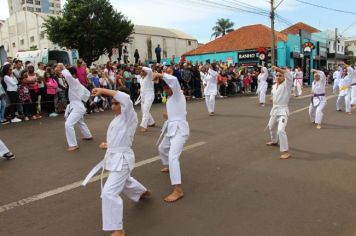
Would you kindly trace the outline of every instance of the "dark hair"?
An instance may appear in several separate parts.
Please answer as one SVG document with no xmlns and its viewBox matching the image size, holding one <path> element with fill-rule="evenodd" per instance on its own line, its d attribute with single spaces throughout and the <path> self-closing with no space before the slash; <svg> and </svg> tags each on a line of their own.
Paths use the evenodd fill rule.
<svg viewBox="0 0 356 236">
<path fill-rule="evenodd" d="M 129 95 L 130 95 L 130 91 L 125 87 L 120 86 L 118 89 L 118 91 L 125 93 Z"/>
<path fill-rule="evenodd" d="M 76 76 L 77 75 L 77 71 L 76 68 L 72 67 L 71 66 L 68 70 L 71 74 L 72 76 Z"/>
<path fill-rule="evenodd" d="M 3 66 L 2 73 L 3 76 L 8 75 L 9 71 L 10 67 L 11 69 L 11 64 L 5 64 L 7 65 Z"/>
</svg>

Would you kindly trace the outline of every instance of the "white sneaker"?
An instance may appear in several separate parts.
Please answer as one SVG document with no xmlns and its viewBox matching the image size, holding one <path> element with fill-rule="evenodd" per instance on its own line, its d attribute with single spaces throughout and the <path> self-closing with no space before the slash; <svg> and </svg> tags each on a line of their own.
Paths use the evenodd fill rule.
<svg viewBox="0 0 356 236">
<path fill-rule="evenodd" d="M 21 119 L 15 118 L 10 121 L 13 123 L 17 123 L 23 121 Z"/>
<path fill-rule="evenodd" d="M 58 115 L 58 114 L 54 112 L 55 113 L 52 113 L 48 116 L 51 117 L 57 117 Z"/>
</svg>

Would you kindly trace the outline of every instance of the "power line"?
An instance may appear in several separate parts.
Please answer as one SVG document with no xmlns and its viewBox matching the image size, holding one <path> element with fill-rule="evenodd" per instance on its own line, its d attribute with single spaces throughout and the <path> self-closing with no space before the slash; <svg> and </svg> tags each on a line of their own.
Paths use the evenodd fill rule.
<svg viewBox="0 0 356 236">
<path fill-rule="evenodd" d="M 300 0 L 295 0 L 298 2 L 309 5 L 314 6 L 320 8 L 326 9 L 332 11 L 340 12 L 343 13 L 352 14 L 356 15 L 356 12 L 347 11 L 333 8 L 328 7 L 315 4 L 307 2 Z"/>
</svg>

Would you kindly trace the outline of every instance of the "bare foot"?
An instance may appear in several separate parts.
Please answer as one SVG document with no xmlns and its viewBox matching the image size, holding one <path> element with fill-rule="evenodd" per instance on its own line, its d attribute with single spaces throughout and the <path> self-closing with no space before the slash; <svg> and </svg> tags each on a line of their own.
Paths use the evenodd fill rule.
<svg viewBox="0 0 356 236">
<path fill-rule="evenodd" d="M 215 114 L 216 113 L 213 112 L 209 113 L 209 116 L 214 116 Z"/>
<path fill-rule="evenodd" d="M 265 104 L 261 103 L 263 104 L 260 104 L 261 107 L 265 107 Z"/>
<path fill-rule="evenodd" d="M 151 127 L 155 127 L 156 126 L 155 123 L 151 125 L 148 126 Z"/>
<path fill-rule="evenodd" d="M 151 197 L 152 195 L 152 193 L 148 190 L 142 194 L 140 198 L 140 200 L 146 199 Z"/>
<path fill-rule="evenodd" d="M 346 113 L 349 115 L 352 115 L 352 113 L 350 112 Z"/>
<path fill-rule="evenodd" d="M 75 146 L 71 147 L 68 147 L 67 151 L 70 152 L 77 151 L 75 150 L 79 149 L 79 146 Z"/>
<path fill-rule="evenodd" d="M 271 141 L 269 142 L 267 142 L 266 145 L 269 146 L 278 146 L 278 143 L 275 143 Z"/>
<path fill-rule="evenodd" d="M 89 141 L 93 140 L 93 137 L 88 137 L 90 138 L 82 138 L 83 141 Z"/>
<path fill-rule="evenodd" d="M 143 126 L 140 130 L 140 132 L 144 132 L 142 133 L 147 132 L 148 129 L 147 128 L 143 128 Z"/>
<path fill-rule="evenodd" d="M 291 158 L 291 155 L 287 152 L 283 153 L 280 157 L 280 159 L 285 160 Z"/>
<path fill-rule="evenodd" d="M 169 173 L 169 168 L 167 167 L 163 168 L 160 170 L 162 173 Z"/>
<path fill-rule="evenodd" d="M 319 129 L 321 129 L 321 124 L 318 124 L 316 128 Z"/>
<path fill-rule="evenodd" d="M 179 190 L 175 188 L 171 194 L 164 199 L 165 202 L 172 203 L 178 201 L 179 199 L 183 198 L 184 194 L 182 190 L 181 189 Z"/>
<path fill-rule="evenodd" d="M 122 230 L 118 230 L 120 231 L 115 231 L 110 234 L 110 236 L 125 236 L 125 232 Z"/>
</svg>

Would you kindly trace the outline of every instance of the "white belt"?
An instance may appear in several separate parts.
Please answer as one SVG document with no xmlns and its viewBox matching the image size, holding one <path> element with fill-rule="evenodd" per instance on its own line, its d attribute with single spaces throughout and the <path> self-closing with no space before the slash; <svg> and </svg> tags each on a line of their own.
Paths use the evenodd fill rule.
<svg viewBox="0 0 356 236">
<path fill-rule="evenodd" d="M 91 179 L 93 178 L 95 174 L 101 170 L 101 189 L 103 186 L 103 175 L 105 168 L 105 162 L 106 156 L 102 161 L 97 164 L 89 173 L 86 177 L 84 181 L 82 183 L 83 186 L 86 186 L 90 180 Z M 119 153 L 128 152 L 132 150 L 130 147 L 118 147 L 116 148 L 109 148 L 108 147 L 107 152 L 112 153 Z"/>
</svg>

